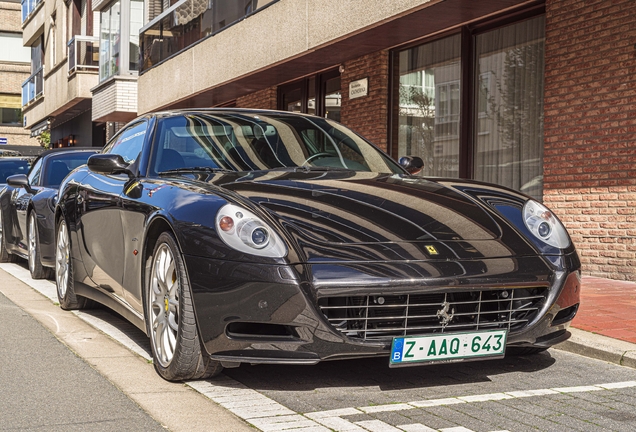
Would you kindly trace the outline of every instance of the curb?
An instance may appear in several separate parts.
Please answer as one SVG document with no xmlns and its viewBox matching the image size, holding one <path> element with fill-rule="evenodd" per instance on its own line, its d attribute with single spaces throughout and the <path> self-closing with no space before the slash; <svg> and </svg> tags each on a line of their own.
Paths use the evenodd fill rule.
<svg viewBox="0 0 636 432">
<path fill-rule="evenodd" d="M 636 369 L 636 344 L 611 338 L 597 334 L 574 328 L 569 329 L 572 335 L 569 339 L 552 347 L 560 350 L 632 368 Z"/>
</svg>

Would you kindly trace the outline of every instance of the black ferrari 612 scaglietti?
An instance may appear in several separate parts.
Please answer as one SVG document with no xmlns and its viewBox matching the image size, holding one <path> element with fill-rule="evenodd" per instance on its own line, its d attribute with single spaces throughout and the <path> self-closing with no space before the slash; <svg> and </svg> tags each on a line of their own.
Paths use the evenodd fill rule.
<svg viewBox="0 0 636 432">
<path fill-rule="evenodd" d="M 75 168 L 86 163 L 89 156 L 96 153 L 99 149 L 84 149 L 62 148 L 43 152 L 24 173 L 15 173 L 7 178 L 7 186 L 0 192 L 0 262 L 12 261 L 17 255 L 28 260 L 31 276 L 36 279 L 47 277 L 55 265 L 55 226 L 54 211 L 58 188 L 63 179 Z"/>
<path fill-rule="evenodd" d="M 159 112 L 138 118 L 122 129 L 107 145 L 102 154 L 90 156 L 87 166 L 74 171 L 61 185 L 56 210 L 56 279 L 60 305 L 66 309 L 87 307 L 95 300 L 121 313 L 149 335 L 156 371 L 167 380 L 202 378 L 242 363 L 313 364 L 323 360 L 384 356 L 391 367 L 503 357 L 510 350 L 529 353 L 543 350 L 569 337 L 567 329 L 579 306 L 580 262 L 565 228 L 549 209 L 525 195 L 499 186 L 471 181 L 414 177 L 380 150 L 340 124 L 324 118 L 285 112 L 232 109 Z M 418 168 L 422 163 L 413 157 L 405 162 Z"/>
</svg>

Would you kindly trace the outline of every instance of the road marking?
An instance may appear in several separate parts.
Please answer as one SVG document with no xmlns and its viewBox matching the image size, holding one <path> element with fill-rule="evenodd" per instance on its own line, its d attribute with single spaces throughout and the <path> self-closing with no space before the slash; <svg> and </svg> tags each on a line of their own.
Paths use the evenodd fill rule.
<svg viewBox="0 0 636 432">
<path fill-rule="evenodd" d="M 415 401 L 404 403 L 344 408 L 299 414 L 262 394 L 226 376 L 222 375 L 210 381 L 190 381 L 185 384 L 264 432 L 327 432 L 331 430 L 338 432 L 356 432 L 360 431 L 383 432 L 429 432 L 437 430 L 419 423 L 397 426 L 390 425 L 380 420 L 369 420 L 355 422 L 342 418 L 348 416 L 461 404 L 553 395 L 561 393 L 571 393 L 588 392 L 636 387 L 636 381 L 617 382 L 583 386 L 526 390 Z M 148 348 L 148 341 L 138 329 L 126 321 L 119 320 L 118 327 L 107 321 L 117 320 L 109 312 L 97 310 L 95 311 L 73 311 L 75 315 L 147 360 L 152 358 Z M 32 280 L 29 271 L 16 264 L 0 263 L 0 268 L 28 285 L 55 303 L 58 301 L 55 283 L 47 280 Z M 473 432 L 469 429 L 460 426 L 440 429 L 439 432 Z"/>
</svg>

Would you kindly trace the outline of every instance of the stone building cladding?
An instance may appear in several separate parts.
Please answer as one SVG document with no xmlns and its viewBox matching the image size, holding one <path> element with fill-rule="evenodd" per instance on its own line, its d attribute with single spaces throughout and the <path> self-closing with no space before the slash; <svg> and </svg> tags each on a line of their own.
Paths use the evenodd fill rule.
<svg viewBox="0 0 636 432">
<path fill-rule="evenodd" d="M 239 108 L 273 109 L 277 109 L 277 87 L 271 87 L 263 90 L 252 93 L 242 97 L 237 98 L 236 105 Z"/>
<path fill-rule="evenodd" d="M 636 3 L 632 0 L 588 0 L 548 0 L 546 4 L 545 104 L 544 115 L 545 144 L 544 161 L 544 200 L 558 215 L 567 227 L 579 252 L 585 274 L 622 280 L 636 280 Z"/>
<path fill-rule="evenodd" d="M 341 122 L 366 138 L 383 150 L 387 152 L 388 136 L 388 105 L 389 83 L 389 53 L 386 49 L 348 61 L 344 63 L 344 70 L 341 75 L 342 100 L 341 117 Z M 363 78 L 368 78 L 368 95 L 350 100 L 349 95 L 349 83 Z"/>
<path fill-rule="evenodd" d="M 6 2 L 0 1 L 0 31 L 6 32 L 21 33 L 21 3 Z"/>
<path fill-rule="evenodd" d="M 0 62 L 0 94 L 6 94 L 21 95 L 22 84 L 30 75 L 30 63 L 14 63 Z M 6 2 L 0 1 L 0 31 L 14 33 L 22 33 L 21 24 L 21 7 L 20 3 Z M 0 137 L 7 138 L 8 144 L 13 145 L 27 145 L 38 146 L 39 144 L 36 139 L 30 137 L 30 132 L 19 126 L 0 126 Z"/>
</svg>

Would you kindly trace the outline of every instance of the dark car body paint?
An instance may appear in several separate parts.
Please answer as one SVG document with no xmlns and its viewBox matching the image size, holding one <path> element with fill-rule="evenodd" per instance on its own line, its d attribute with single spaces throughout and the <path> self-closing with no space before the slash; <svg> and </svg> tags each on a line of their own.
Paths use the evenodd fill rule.
<svg viewBox="0 0 636 432">
<path fill-rule="evenodd" d="M 60 190 L 57 216 L 68 220 L 77 293 L 104 303 L 121 314 L 145 331 L 143 289 L 148 256 L 153 246 L 147 238 L 155 223 L 165 224 L 174 232 L 187 268 L 201 340 L 210 356 L 228 362 L 277 363 L 313 363 L 325 359 L 389 354 L 390 341 L 353 341 L 331 327 L 316 305 L 320 297 L 360 293 L 379 295 L 414 292 L 531 287 L 547 287 L 548 299 L 532 324 L 508 336 L 508 345 L 549 346 L 566 338 L 569 321 L 552 326 L 552 320 L 559 311 L 578 304 L 580 262 L 572 245 L 564 251 L 539 243 L 503 213 L 520 212 L 527 197 L 517 192 L 476 182 L 453 179 L 419 179 L 406 175 L 373 174 L 348 171 L 309 172 L 301 170 L 259 171 L 235 173 L 208 173 L 145 177 L 151 152 L 154 124 L 153 117 L 138 164 L 137 177 L 97 175 L 83 166 L 68 177 Z M 229 201 L 252 211 L 278 232 L 289 249 L 285 258 L 250 257 L 227 246 L 215 233 L 216 212 Z M 290 331 L 281 335 L 231 335 L 227 325 L 237 323 L 276 324 Z M 407 229 L 418 221 L 418 229 Z"/>
<path fill-rule="evenodd" d="M 58 187 L 32 185 L 32 192 L 28 191 L 24 188 L 16 188 L 6 185 L 0 196 L 0 205 L 3 213 L 5 244 L 8 252 L 28 260 L 28 216 L 34 211 L 36 215 L 36 219 L 41 262 L 44 267 L 55 267 L 55 237 L 54 202 L 58 193 Z M 72 150 L 64 149 L 60 151 L 56 149 L 45 152 L 32 163 L 33 168 L 39 159 L 43 159 L 41 178 L 46 178 L 50 164 L 56 154 L 83 153 L 95 153 L 99 150 Z"/>
</svg>

